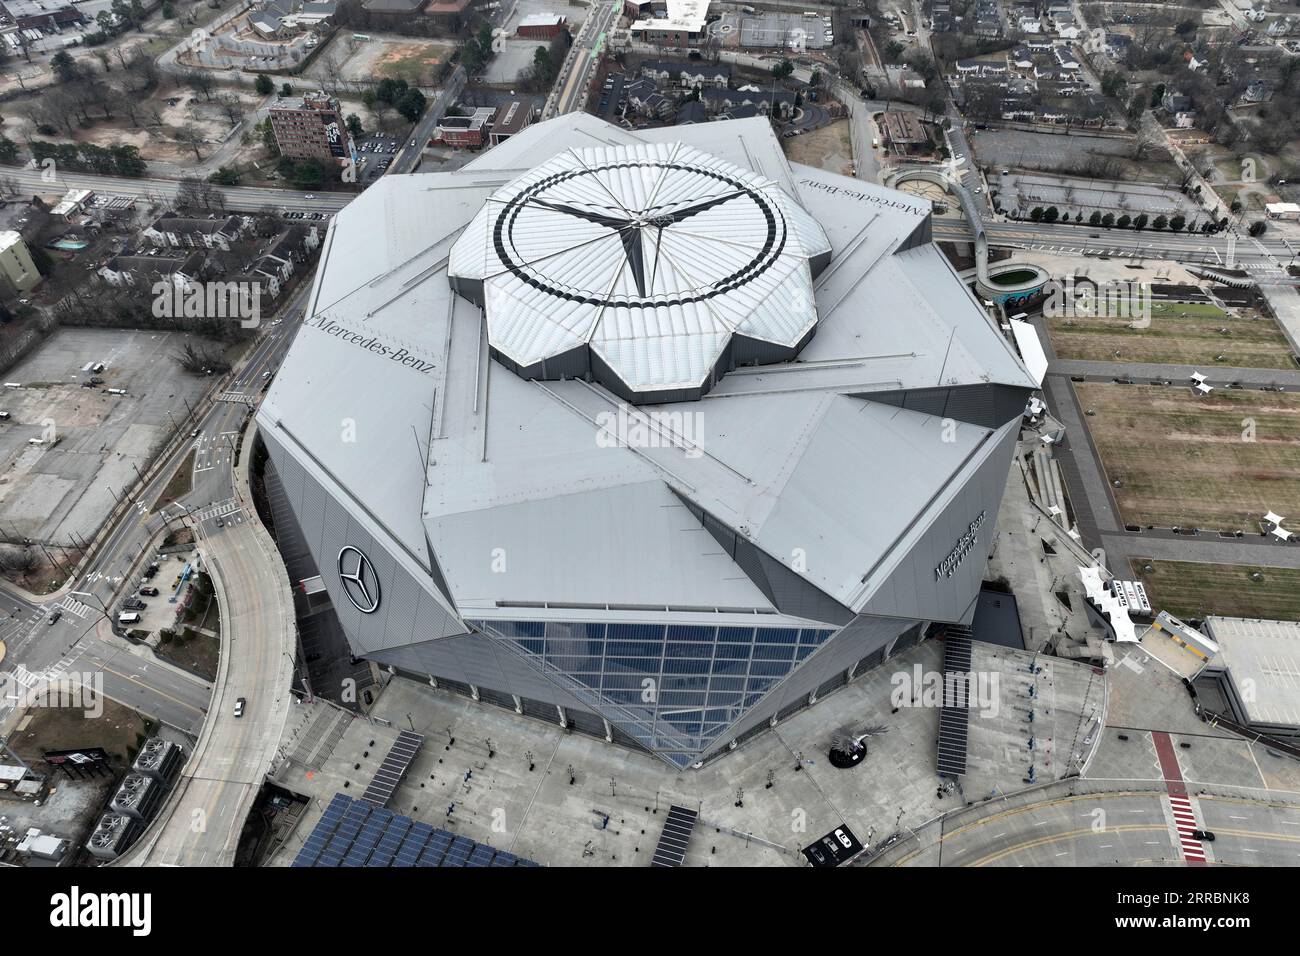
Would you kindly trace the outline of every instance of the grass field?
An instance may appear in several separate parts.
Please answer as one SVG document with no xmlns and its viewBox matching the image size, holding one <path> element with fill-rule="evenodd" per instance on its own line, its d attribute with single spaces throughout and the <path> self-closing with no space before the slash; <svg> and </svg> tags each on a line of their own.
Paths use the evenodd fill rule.
<svg viewBox="0 0 1300 956">
<path fill-rule="evenodd" d="M 1192 304 L 1152 302 L 1150 327 L 1130 329 L 1131 316 L 1109 318 L 1081 316 L 1070 319 L 1059 317 L 1047 320 L 1053 344 L 1059 358 L 1088 360 L 1242 367 L 1296 369 L 1287 338 L 1272 319 L 1250 313 L 1251 317 L 1233 317 L 1212 304 Z"/>
<path fill-rule="evenodd" d="M 1178 617 L 1202 618 L 1208 614 L 1284 620 L 1300 620 L 1300 570 L 1134 559 L 1131 563 L 1135 576 L 1144 583 L 1153 608 L 1166 610 Z M 1252 572 L 1261 575 L 1262 580 L 1251 579 Z M 1147 563 L 1151 565 L 1152 572 L 1143 571 Z"/>
<path fill-rule="evenodd" d="M 1096 412 L 1086 419 L 1126 523 L 1163 527 L 1177 526 L 1259 533 L 1258 519 L 1270 509 L 1284 515 L 1300 515 L 1300 394 L 1220 389 L 1201 399 L 1184 387 L 1129 386 L 1107 383 L 1075 383 L 1081 406 Z M 1243 437 L 1253 422 L 1253 441 Z"/>
</svg>

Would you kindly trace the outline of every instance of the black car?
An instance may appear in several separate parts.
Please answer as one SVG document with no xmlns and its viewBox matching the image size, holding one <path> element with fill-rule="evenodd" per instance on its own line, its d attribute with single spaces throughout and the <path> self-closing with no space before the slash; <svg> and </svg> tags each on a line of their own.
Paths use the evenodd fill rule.
<svg viewBox="0 0 1300 956">
<path fill-rule="evenodd" d="M 153 597 L 159 595 L 159 590 L 155 587 L 141 587 L 138 593 L 143 596 Z"/>
<path fill-rule="evenodd" d="M 1193 838 L 1206 842 L 1214 842 L 1216 838 L 1215 834 L 1211 831 L 1196 829 L 1192 831 Z"/>
</svg>

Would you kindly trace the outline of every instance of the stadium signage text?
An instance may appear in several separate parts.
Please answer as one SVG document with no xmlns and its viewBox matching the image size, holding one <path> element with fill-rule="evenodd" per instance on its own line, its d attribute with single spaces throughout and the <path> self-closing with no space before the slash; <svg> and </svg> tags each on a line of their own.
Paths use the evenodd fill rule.
<svg viewBox="0 0 1300 956">
<path fill-rule="evenodd" d="M 936 580 L 952 576 L 971 552 L 979 540 L 978 533 L 986 519 L 986 511 L 981 511 L 961 536 L 952 550 L 935 569 Z"/>
<path fill-rule="evenodd" d="M 814 188 L 835 195 L 847 196 L 862 202 L 868 202 L 890 208 L 894 208 L 920 215 L 925 215 L 927 211 L 913 202 L 898 200 L 892 200 L 861 191 L 833 185 L 814 179 L 806 178 L 800 181 L 800 185 Z"/>
<path fill-rule="evenodd" d="M 423 374 L 431 374 L 435 368 L 435 364 L 422 359 L 403 347 L 393 347 L 382 342 L 377 336 L 360 333 L 339 324 L 324 316 L 314 316 L 304 324 L 313 327 L 364 350 L 381 356 Z"/>
</svg>

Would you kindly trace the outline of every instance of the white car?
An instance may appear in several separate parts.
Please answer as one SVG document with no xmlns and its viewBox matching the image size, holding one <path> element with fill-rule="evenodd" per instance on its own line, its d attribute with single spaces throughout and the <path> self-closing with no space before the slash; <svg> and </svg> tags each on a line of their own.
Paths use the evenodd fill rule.
<svg viewBox="0 0 1300 956">
<path fill-rule="evenodd" d="M 233 710 L 234 717 L 239 718 L 243 716 L 246 703 L 246 698 L 240 696 L 236 701 L 234 707 L 234 712 Z"/>
</svg>

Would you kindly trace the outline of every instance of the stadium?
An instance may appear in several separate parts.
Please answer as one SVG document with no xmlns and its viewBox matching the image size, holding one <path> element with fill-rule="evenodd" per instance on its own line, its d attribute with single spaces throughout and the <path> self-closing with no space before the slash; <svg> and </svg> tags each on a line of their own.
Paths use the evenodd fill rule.
<svg viewBox="0 0 1300 956">
<path fill-rule="evenodd" d="M 269 470 L 315 563 L 353 654 L 403 675 L 657 755 L 679 770 L 716 757 L 923 638 L 932 623 L 971 621 L 1023 410 L 1035 382 L 932 240 L 929 204 L 895 191 L 786 161 L 769 123 L 761 118 L 631 132 L 576 113 L 532 126 L 454 172 L 382 177 L 333 220 L 303 325 L 257 415 Z"/>
</svg>

